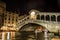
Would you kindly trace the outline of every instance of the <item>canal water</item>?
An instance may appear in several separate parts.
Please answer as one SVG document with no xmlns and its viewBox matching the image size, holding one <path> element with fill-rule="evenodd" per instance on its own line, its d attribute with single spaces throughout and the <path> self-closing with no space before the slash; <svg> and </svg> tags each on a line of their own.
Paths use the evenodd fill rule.
<svg viewBox="0 0 60 40">
<path fill-rule="evenodd" d="M 44 40 L 44 32 L 35 33 L 36 28 L 39 27 L 40 27 L 40 25 L 34 24 L 27 24 L 29 25 L 24 25 L 20 30 L 17 34 L 16 32 L 16 40 Z"/>
<path fill-rule="evenodd" d="M 24 31 L 20 33 L 21 34 L 17 36 L 16 39 L 17 40 L 44 40 L 44 33 L 43 32 L 39 33 L 37 33 L 37 35 L 32 31 L 27 32 L 25 31 Z"/>
<path fill-rule="evenodd" d="M 9 33 L 9 32 L 7 34 L 5 33 L 6 35 L 3 35 L 2 39 L 4 37 L 5 38 L 7 36 L 8 39 L 7 40 L 45 40 L 45 34 L 44 34 L 44 31 L 42 31 L 42 26 L 40 25 L 30 23 L 30 24 L 27 24 L 22 27 L 18 32 L 12 32 L 12 34 L 10 34 L 11 32 Z M 13 38 L 12 35 L 16 35 Z M 11 35 L 11 36 L 10 35 Z M 8 37 L 9 36 L 9 37 Z"/>
</svg>

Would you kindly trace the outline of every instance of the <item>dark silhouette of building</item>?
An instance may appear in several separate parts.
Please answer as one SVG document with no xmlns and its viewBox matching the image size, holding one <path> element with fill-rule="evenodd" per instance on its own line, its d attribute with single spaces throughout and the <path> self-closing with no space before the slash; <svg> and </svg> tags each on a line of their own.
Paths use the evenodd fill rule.
<svg viewBox="0 0 60 40">
<path fill-rule="evenodd" d="M 0 28 L 3 24 L 4 20 L 4 14 L 6 11 L 6 4 L 4 2 L 0 1 Z"/>
</svg>

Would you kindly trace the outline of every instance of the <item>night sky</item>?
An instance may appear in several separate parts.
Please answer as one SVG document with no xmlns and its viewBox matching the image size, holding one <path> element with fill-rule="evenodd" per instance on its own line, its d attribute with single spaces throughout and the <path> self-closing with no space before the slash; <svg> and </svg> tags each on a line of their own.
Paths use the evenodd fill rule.
<svg viewBox="0 0 60 40">
<path fill-rule="evenodd" d="M 18 11 L 22 14 L 28 13 L 31 9 L 35 9 L 43 12 L 60 12 L 60 0 L 1 0 L 5 2 L 7 6 L 6 10 L 10 11 L 14 11 L 12 12 L 17 11 Z"/>
</svg>

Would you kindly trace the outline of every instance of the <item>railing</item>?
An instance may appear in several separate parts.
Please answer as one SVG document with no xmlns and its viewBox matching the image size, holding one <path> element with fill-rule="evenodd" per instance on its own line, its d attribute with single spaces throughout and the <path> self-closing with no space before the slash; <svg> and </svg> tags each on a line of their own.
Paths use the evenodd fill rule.
<svg viewBox="0 0 60 40">
<path fill-rule="evenodd" d="M 30 17 L 28 16 L 24 18 L 23 19 L 18 21 L 19 24 L 21 22 L 28 19 Z"/>
<path fill-rule="evenodd" d="M 41 20 L 34 20 L 28 19 L 26 20 L 21 20 L 19 25 L 20 25 L 27 22 L 32 22 L 41 23 L 45 23 L 56 24 L 60 24 L 60 22 L 55 22 L 51 21 Z"/>
<path fill-rule="evenodd" d="M 50 22 L 55 23 L 56 23 L 60 24 L 60 22 L 52 21 L 43 20 L 38 20 L 39 21 L 48 22 L 52 23 Z M 20 23 L 27 20 L 29 17 L 28 15 L 27 17 L 23 18 L 23 19 L 18 21 L 18 23 Z M 35 20 L 37 21 L 37 19 Z M 29 20 L 30 20 L 30 19 L 29 18 Z"/>
</svg>

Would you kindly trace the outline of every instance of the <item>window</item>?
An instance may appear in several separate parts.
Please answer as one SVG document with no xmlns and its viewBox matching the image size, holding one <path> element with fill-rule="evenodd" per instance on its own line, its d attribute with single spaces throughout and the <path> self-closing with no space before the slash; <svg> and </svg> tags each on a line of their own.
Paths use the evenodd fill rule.
<svg viewBox="0 0 60 40">
<path fill-rule="evenodd" d="M 7 19 L 10 20 L 10 19 L 11 18 Z"/>
</svg>

